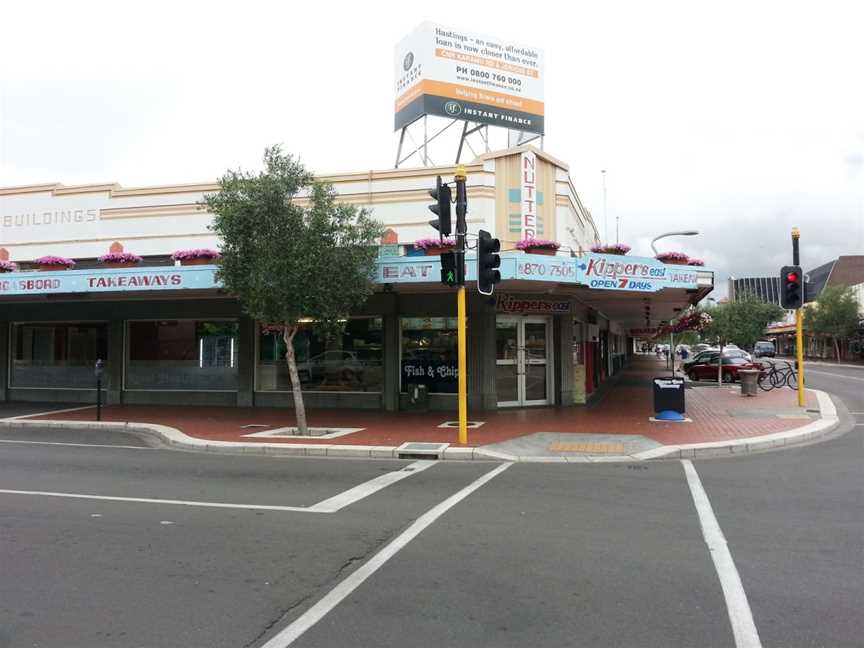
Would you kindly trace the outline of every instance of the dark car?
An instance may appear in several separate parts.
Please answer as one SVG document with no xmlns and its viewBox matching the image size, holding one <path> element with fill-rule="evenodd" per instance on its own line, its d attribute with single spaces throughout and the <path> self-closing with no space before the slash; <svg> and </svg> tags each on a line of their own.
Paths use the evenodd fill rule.
<svg viewBox="0 0 864 648">
<path fill-rule="evenodd" d="M 774 344 L 769 341 L 759 341 L 755 343 L 753 355 L 755 357 L 775 357 L 776 352 Z"/>
<path fill-rule="evenodd" d="M 714 360 L 716 365 L 716 359 L 720 352 L 715 349 L 710 349 L 696 354 L 693 358 L 682 363 L 682 370 L 686 373 L 690 367 L 698 364 L 702 364 Z M 730 349 L 723 352 L 724 360 L 724 365 L 727 364 L 727 358 L 740 358 L 747 362 L 751 361 L 749 357 L 744 351 L 737 349 Z"/>
<path fill-rule="evenodd" d="M 691 381 L 706 380 L 717 380 L 719 354 L 715 353 L 684 368 L 686 374 Z M 732 353 L 724 353 L 722 363 L 722 378 L 723 382 L 731 383 L 739 379 L 738 371 L 742 369 L 753 369 L 762 370 L 761 365 L 750 362 L 743 356 Z"/>
</svg>

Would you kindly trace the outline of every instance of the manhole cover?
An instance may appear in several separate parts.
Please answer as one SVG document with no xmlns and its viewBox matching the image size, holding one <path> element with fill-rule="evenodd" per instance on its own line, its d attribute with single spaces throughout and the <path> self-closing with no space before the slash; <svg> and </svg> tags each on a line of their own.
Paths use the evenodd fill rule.
<svg viewBox="0 0 864 648">
<path fill-rule="evenodd" d="M 439 428 L 459 428 L 459 421 L 446 421 L 437 427 Z M 467 421 L 466 428 L 478 428 L 484 424 L 484 421 Z"/>
</svg>

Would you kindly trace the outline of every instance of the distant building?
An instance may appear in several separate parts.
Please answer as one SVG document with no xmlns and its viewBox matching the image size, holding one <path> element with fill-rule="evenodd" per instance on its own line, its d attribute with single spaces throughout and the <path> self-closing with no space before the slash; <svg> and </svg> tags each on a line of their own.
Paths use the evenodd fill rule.
<svg viewBox="0 0 864 648">
<path fill-rule="evenodd" d="M 746 293 L 754 296 L 763 302 L 780 304 L 779 281 L 779 275 L 774 277 L 752 277 L 738 278 L 730 277 L 728 280 L 728 295 L 729 301 L 736 301 L 742 298 Z"/>
</svg>

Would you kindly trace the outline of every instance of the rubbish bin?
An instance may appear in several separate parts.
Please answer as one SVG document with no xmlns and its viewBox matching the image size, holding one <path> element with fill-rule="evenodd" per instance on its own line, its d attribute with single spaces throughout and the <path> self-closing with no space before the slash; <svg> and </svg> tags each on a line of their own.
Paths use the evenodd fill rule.
<svg viewBox="0 0 864 648">
<path fill-rule="evenodd" d="M 761 372 L 758 370 L 751 369 L 747 370 L 742 369 L 738 371 L 741 384 L 741 396 L 757 396 L 757 385 L 758 378 Z"/>
<path fill-rule="evenodd" d="M 428 411 L 429 404 L 428 385 L 417 383 L 410 383 L 407 385 L 409 409 L 419 411 Z"/>
</svg>

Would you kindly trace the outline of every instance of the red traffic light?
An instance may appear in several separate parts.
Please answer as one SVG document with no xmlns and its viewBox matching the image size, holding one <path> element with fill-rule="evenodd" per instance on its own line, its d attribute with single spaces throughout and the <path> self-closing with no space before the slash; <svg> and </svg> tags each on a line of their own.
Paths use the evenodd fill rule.
<svg viewBox="0 0 864 648">
<path fill-rule="evenodd" d="M 793 272 L 788 272 L 786 275 L 786 280 L 789 282 L 797 282 L 799 278 L 797 273 Z"/>
</svg>

